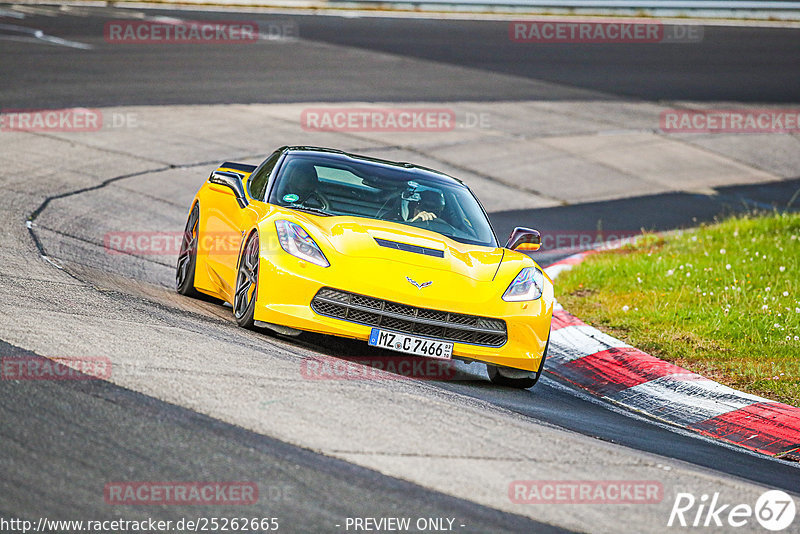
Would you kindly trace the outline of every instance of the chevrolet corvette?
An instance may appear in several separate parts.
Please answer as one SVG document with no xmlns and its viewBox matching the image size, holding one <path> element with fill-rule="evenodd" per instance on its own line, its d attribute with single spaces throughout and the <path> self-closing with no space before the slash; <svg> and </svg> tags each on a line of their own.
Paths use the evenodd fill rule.
<svg viewBox="0 0 800 534">
<path fill-rule="evenodd" d="M 266 328 L 288 336 L 306 331 L 361 340 L 370 345 L 427 358 L 457 359 L 486 364 L 491 382 L 518 388 L 531 388 L 540 376 L 547 353 L 554 300 L 552 281 L 526 252 L 540 248 L 540 233 L 517 226 L 504 246 L 500 246 L 483 207 L 467 186 L 457 179 L 429 168 L 314 147 L 280 147 L 258 166 L 226 162 L 212 172 L 191 203 L 176 269 L 176 291 L 187 296 L 209 295 L 231 304 L 236 322 L 244 328 Z"/>
</svg>

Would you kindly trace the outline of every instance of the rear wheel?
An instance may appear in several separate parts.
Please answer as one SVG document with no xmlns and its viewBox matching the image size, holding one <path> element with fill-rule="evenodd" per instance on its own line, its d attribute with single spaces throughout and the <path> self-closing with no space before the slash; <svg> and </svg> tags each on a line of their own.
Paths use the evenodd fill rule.
<svg viewBox="0 0 800 534">
<path fill-rule="evenodd" d="M 179 294 L 192 297 L 201 297 L 200 293 L 195 289 L 194 284 L 198 238 L 199 214 L 199 203 L 195 203 L 186 223 L 176 268 L 176 289 Z"/>
<path fill-rule="evenodd" d="M 491 382 L 496 385 L 521 389 L 527 389 L 533 387 L 538 381 L 542 373 L 544 364 L 549 348 L 549 336 L 541 360 L 540 365 L 537 371 L 527 371 L 496 366 L 487 364 L 487 371 Z"/>
<path fill-rule="evenodd" d="M 259 259 L 259 241 L 258 234 L 254 232 L 250 236 L 242 250 L 237 276 L 233 305 L 234 315 L 238 324 L 243 327 L 250 329 L 254 328 L 254 318 L 258 281 Z"/>
</svg>

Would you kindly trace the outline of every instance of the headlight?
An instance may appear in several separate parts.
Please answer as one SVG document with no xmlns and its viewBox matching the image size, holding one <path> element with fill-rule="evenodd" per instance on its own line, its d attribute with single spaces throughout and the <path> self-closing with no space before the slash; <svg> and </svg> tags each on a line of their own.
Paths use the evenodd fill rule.
<svg viewBox="0 0 800 534">
<path fill-rule="evenodd" d="M 528 267 L 522 269 L 506 290 L 502 298 L 505 301 L 511 302 L 535 300 L 541 297 L 543 292 L 544 280 L 543 272 L 537 267 Z"/>
<path fill-rule="evenodd" d="M 294 256 L 323 267 L 328 267 L 330 264 L 316 243 L 304 229 L 299 225 L 289 221 L 283 220 L 279 220 L 275 223 L 280 244 L 284 251 Z"/>
</svg>

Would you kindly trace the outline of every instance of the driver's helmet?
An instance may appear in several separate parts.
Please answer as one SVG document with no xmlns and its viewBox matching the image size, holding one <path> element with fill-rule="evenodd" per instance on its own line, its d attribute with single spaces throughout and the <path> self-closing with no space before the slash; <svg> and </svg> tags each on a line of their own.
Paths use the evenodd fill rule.
<svg viewBox="0 0 800 534">
<path fill-rule="evenodd" d="M 291 203 L 301 203 L 307 200 L 314 193 L 318 191 L 319 183 L 317 172 L 313 162 L 301 159 L 297 159 L 290 162 L 285 176 L 282 180 L 280 197 L 284 202 Z"/>
</svg>

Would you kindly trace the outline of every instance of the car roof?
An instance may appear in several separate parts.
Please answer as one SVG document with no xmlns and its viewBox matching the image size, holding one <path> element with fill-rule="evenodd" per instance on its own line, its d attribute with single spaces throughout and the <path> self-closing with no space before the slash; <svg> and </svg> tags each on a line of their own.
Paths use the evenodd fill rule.
<svg viewBox="0 0 800 534">
<path fill-rule="evenodd" d="M 326 159 L 344 162 L 353 161 L 363 163 L 400 168 L 408 171 L 413 174 L 417 174 L 435 180 L 447 182 L 464 186 L 464 184 L 461 180 L 434 169 L 405 162 L 400 162 L 351 153 L 336 149 L 322 147 L 306 146 L 287 146 L 280 149 L 289 154 L 296 155 L 318 155 L 322 156 Z"/>
</svg>

